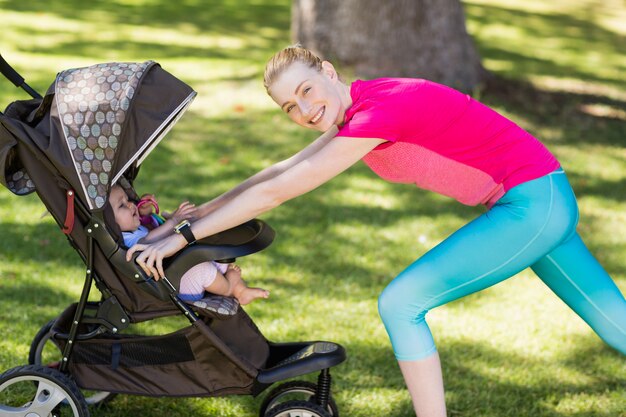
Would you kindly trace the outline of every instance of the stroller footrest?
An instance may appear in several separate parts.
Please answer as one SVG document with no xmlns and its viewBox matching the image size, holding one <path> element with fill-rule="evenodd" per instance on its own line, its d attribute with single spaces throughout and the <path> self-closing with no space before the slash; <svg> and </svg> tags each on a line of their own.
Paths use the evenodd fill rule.
<svg viewBox="0 0 626 417">
<path fill-rule="evenodd" d="M 325 369 L 335 366 L 342 362 L 346 359 L 345 349 L 341 346 L 332 342 L 318 341 L 316 342 L 304 343 L 304 347 L 282 359 L 269 368 L 261 370 L 257 376 L 257 380 L 261 383 L 268 384 Z M 274 345 L 279 347 L 281 345 Z"/>
<path fill-rule="evenodd" d="M 232 317 L 236 315 L 239 309 L 239 303 L 236 298 L 221 296 L 210 294 L 206 294 L 204 298 L 196 301 L 184 301 L 195 310 L 201 313 L 201 315 L 219 319 L 223 319 Z"/>
</svg>

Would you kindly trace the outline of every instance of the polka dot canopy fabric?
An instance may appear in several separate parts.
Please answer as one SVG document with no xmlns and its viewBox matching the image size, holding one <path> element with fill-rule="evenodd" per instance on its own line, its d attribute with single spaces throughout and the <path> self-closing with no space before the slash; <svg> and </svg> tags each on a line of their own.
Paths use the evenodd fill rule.
<svg viewBox="0 0 626 417">
<path fill-rule="evenodd" d="M 50 187 L 61 189 L 63 206 L 57 218 L 65 218 L 65 192 L 75 191 L 75 195 L 88 211 L 103 211 L 111 185 L 120 182 L 132 183 L 138 173 L 140 165 L 183 115 L 197 94 L 191 87 L 165 70 L 153 60 L 141 63 L 106 63 L 60 71 L 43 97 L 16 101 L 8 105 L 4 113 L 0 113 L 0 174 L 0 183 L 17 195 L 24 195 L 37 191 L 40 196 L 51 193 Z"/>
<path fill-rule="evenodd" d="M 108 63 L 95 65 L 85 68 L 71 69 L 61 72 L 57 77 L 55 87 L 58 116 L 62 126 L 63 132 L 82 186 L 91 207 L 98 209 L 104 207 L 116 153 L 122 131 L 133 97 L 142 77 L 153 61 L 147 61 L 141 64 L 129 63 Z"/>
</svg>

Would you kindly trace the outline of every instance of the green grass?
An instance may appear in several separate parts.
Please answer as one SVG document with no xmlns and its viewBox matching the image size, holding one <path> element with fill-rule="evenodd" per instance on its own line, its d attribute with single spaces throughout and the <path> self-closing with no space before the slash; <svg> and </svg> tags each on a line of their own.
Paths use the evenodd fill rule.
<svg viewBox="0 0 626 417">
<path fill-rule="evenodd" d="M 61 69 L 114 60 L 141 61 L 153 58 L 200 93 L 189 112 L 145 163 L 137 182 L 138 192 L 155 192 L 163 207 L 172 207 L 183 199 L 201 202 L 219 194 L 254 172 L 300 149 L 315 136 L 289 123 L 265 95 L 260 78 L 264 64 L 274 50 L 289 44 L 290 0 L 236 1 L 157 0 L 60 1 L 0 0 L 1 53 L 37 90 L 44 91 Z M 343 416 L 412 416 L 411 405 L 375 306 L 378 294 L 401 269 L 482 211 L 412 187 L 382 182 L 360 163 L 334 181 L 261 217 L 277 231 L 276 241 L 266 251 L 238 260 L 249 283 L 271 289 L 271 299 L 252 304 L 247 310 L 268 338 L 277 341 L 327 339 L 346 346 L 349 359 L 334 370 L 334 394 Z M 480 99 L 512 118 L 543 140 L 564 164 L 578 196 L 581 213 L 580 233 L 622 290 L 626 292 L 626 44 L 626 8 L 621 0 L 538 1 L 473 0 L 464 3 L 469 27 L 487 68 L 496 76 L 480 92 Z M 430 312 L 429 319 L 443 362 L 450 416 L 548 416 L 605 417 L 626 416 L 626 368 L 623 356 L 610 349 L 528 270 L 506 282 Z M 49 216 L 40 218 L 45 209 L 35 196 L 18 197 L 0 188 L 0 371 L 26 363 L 30 342 L 40 326 L 56 316 L 80 294 L 85 269 Z M 247 396 L 210 399 L 179 399 L 120 396 L 108 408 L 92 410 L 92 416 L 166 415 L 255 416 L 261 401 Z M 0 79 L 0 104 L 27 96 Z M 180 322 L 170 320 L 147 328 L 153 332 L 166 332 Z"/>
</svg>

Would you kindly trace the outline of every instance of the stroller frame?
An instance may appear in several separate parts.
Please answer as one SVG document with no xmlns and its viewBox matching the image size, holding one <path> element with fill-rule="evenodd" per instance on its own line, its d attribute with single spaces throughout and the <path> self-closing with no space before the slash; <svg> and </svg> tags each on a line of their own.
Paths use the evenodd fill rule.
<svg viewBox="0 0 626 417">
<path fill-rule="evenodd" d="M 119 334 L 133 323 L 176 314 L 184 314 L 191 326 L 171 335 L 177 339 L 192 339 L 191 332 L 196 332 L 209 341 L 219 357 L 233 364 L 244 382 L 232 387 L 194 386 L 187 391 L 179 390 L 172 396 L 220 396 L 230 394 L 250 394 L 256 396 L 276 382 L 319 371 L 317 384 L 304 381 L 293 381 L 281 384 L 268 394 L 260 409 L 260 417 L 284 417 L 294 412 L 305 412 L 314 417 L 338 417 L 338 409 L 332 397 L 330 368 L 343 362 L 346 357 L 344 347 L 325 341 L 277 343 L 267 341 L 244 311 L 232 300 L 216 297 L 222 308 L 209 310 L 191 306 L 180 299 L 176 288 L 184 272 L 194 265 L 209 260 L 228 262 L 263 249 L 271 244 L 275 233 L 266 223 L 256 219 L 198 242 L 165 261 L 166 278 L 156 281 L 150 277 L 134 262 L 125 262 L 126 253 L 111 234 L 103 210 L 92 213 L 70 184 L 63 183 L 68 206 L 76 208 L 76 222 L 83 225 L 82 232 L 87 239 L 83 246 L 72 236 L 74 217 L 70 225 L 52 210 L 50 212 L 86 265 L 85 278 L 80 298 L 76 304 L 71 305 L 55 320 L 42 328 L 32 344 L 29 365 L 17 367 L 0 374 L 0 399 L 3 390 L 23 381 L 36 382 L 38 395 L 54 386 L 61 392 L 63 400 L 39 404 L 35 399 L 23 407 L 6 407 L 0 401 L 0 411 L 7 410 L 15 415 L 28 415 L 33 412 L 53 413 L 60 408 L 70 406 L 73 416 L 89 416 L 87 404 L 80 389 L 154 396 L 172 395 L 158 386 L 141 386 L 146 380 L 140 380 L 139 384 L 122 387 L 105 385 L 115 372 L 120 361 L 119 346 L 130 340 Z M 96 271 L 96 264 L 103 262 L 102 254 L 117 273 L 133 283 L 139 294 L 149 293 L 151 297 L 144 311 L 128 312 L 124 305 L 129 301 L 118 298 L 120 291 L 110 286 Z M 32 96 L 36 105 L 46 100 L 28 85 L 24 80 L 0 55 L 0 72 L 17 86 L 22 88 Z M 44 343 L 49 340 L 53 342 L 62 353 L 58 366 L 48 367 L 36 362 Z M 96 355 L 100 349 L 89 351 L 89 347 L 97 347 L 102 339 L 112 348 L 104 355 L 115 364 L 87 363 L 83 366 L 80 358 Z M 238 347 L 231 332 L 236 332 L 253 341 L 253 346 Z M 38 157 L 39 161 L 62 183 L 54 164 L 44 157 Z M 103 296 L 100 302 L 89 302 L 89 294 L 94 284 Z M 110 395 L 96 396 L 92 404 L 98 405 L 110 399 Z M 89 377 L 104 370 L 104 376 L 94 383 Z M 143 335 L 131 340 L 127 345 L 140 344 Z M 133 178 L 139 169 L 131 167 Z M 122 356 L 121 361 L 133 361 Z M 290 399 L 297 395 L 299 400 Z"/>
</svg>

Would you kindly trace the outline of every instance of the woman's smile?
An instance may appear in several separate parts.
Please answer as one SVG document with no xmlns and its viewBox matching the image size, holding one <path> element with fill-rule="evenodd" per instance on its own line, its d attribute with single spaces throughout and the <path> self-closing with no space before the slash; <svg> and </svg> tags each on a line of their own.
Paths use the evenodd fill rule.
<svg viewBox="0 0 626 417">
<path fill-rule="evenodd" d="M 321 119 L 325 112 L 326 106 L 322 106 L 320 110 L 316 113 L 314 117 L 310 119 L 309 124 L 317 124 L 317 122 Z"/>
<path fill-rule="evenodd" d="M 284 71 L 271 86 L 269 90 L 272 98 L 294 122 L 302 126 L 320 131 L 326 131 L 343 119 L 344 112 L 351 104 L 351 100 L 348 87 L 337 81 L 337 75 L 331 64 L 324 62 L 322 71 L 318 71 L 297 61 Z"/>
</svg>

